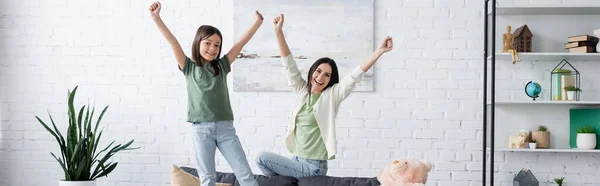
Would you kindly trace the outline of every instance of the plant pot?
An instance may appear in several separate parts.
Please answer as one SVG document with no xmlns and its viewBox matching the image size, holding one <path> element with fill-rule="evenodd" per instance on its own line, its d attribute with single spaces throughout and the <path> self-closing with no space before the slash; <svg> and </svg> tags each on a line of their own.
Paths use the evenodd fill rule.
<svg viewBox="0 0 600 186">
<path fill-rule="evenodd" d="M 575 95 L 576 91 L 567 91 L 567 100 L 573 101 L 573 99 L 574 101 L 576 96 Z"/>
<path fill-rule="evenodd" d="M 529 148 L 532 149 L 536 149 L 536 143 L 529 143 Z"/>
<path fill-rule="evenodd" d="M 96 180 L 80 181 L 68 181 L 60 180 L 59 182 L 59 186 L 96 186 Z"/>
<path fill-rule="evenodd" d="M 576 142 L 578 149 L 595 149 L 597 144 L 596 143 L 596 134 L 594 133 L 578 133 L 577 135 Z"/>
<path fill-rule="evenodd" d="M 550 132 L 546 131 L 535 131 L 533 132 L 532 133 L 532 138 L 535 142 L 536 140 L 536 146 L 537 148 L 546 149 L 550 147 Z"/>
</svg>

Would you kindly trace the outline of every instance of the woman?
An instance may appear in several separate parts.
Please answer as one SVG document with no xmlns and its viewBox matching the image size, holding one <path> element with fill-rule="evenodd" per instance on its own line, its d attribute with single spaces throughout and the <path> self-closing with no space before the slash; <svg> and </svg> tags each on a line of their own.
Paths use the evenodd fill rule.
<svg viewBox="0 0 600 186">
<path fill-rule="evenodd" d="M 335 120 L 339 106 L 343 100 L 351 94 L 355 86 L 383 53 L 389 52 L 392 48 L 392 41 L 391 37 L 386 37 L 381 45 L 373 52 L 371 56 L 357 67 L 339 82 L 338 70 L 335 61 L 326 57 L 317 60 L 311 67 L 308 74 L 307 81 L 303 79 L 284 37 L 282 29 L 284 18 L 283 13 L 273 20 L 283 65 L 288 75 L 289 84 L 298 96 L 292 111 L 292 117 L 288 127 L 289 131 L 286 138 L 286 147 L 294 156 L 290 159 L 273 153 L 263 152 L 256 159 L 258 166 L 266 176 L 283 175 L 297 178 L 326 175 L 328 167 L 327 161 L 335 158 L 336 148 Z"/>
</svg>

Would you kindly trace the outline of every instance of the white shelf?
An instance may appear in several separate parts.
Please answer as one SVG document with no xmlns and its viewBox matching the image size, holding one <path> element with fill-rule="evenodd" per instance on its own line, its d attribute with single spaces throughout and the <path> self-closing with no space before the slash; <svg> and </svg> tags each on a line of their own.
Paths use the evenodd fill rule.
<svg viewBox="0 0 600 186">
<path fill-rule="evenodd" d="M 495 151 L 504 152 L 565 152 L 582 153 L 586 153 L 591 152 L 596 153 L 600 153 L 600 149 L 593 149 L 589 150 L 579 149 L 528 149 L 530 148 L 518 149 L 501 148 L 499 149 L 495 149 Z M 487 151 L 490 151 L 490 148 L 487 148 Z"/>
<path fill-rule="evenodd" d="M 588 7 L 576 6 L 566 6 L 528 6 L 522 7 L 524 6 L 516 7 L 496 7 L 496 15 L 600 15 L 600 7 L 592 7 L 586 6 Z M 491 16 L 491 7 L 489 7 L 488 12 Z"/>
<path fill-rule="evenodd" d="M 532 100 L 530 101 L 497 101 L 496 100 L 495 105 L 593 105 L 600 106 L 600 101 L 554 101 L 538 100 L 534 101 Z M 487 105 L 491 105 L 491 102 L 488 102 Z"/>
<path fill-rule="evenodd" d="M 529 52 L 523 52 L 518 54 L 521 61 L 533 61 L 537 60 L 540 61 L 559 61 L 563 59 L 570 60 L 575 60 L 596 61 L 600 61 L 600 53 L 551 53 Z M 495 56 L 496 61 L 500 60 L 504 60 L 511 61 L 512 59 L 511 55 L 508 53 L 496 52 L 496 58 Z M 486 58 L 491 61 L 491 55 Z"/>
</svg>

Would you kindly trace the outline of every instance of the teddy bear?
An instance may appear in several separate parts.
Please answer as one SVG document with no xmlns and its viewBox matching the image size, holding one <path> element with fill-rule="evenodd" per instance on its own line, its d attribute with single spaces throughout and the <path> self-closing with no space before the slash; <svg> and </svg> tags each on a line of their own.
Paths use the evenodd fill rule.
<svg viewBox="0 0 600 186">
<path fill-rule="evenodd" d="M 429 162 L 415 159 L 406 158 L 404 159 L 394 160 L 391 165 L 386 166 L 383 170 L 379 172 L 377 176 L 377 180 L 381 183 L 381 186 L 425 186 L 427 179 L 428 172 L 432 170 L 432 166 Z"/>
<path fill-rule="evenodd" d="M 509 136 L 509 148 L 524 148 L 524 145 L 529 135 L 527 132 L 520 132 L 515 136 Z"/>
</svg>

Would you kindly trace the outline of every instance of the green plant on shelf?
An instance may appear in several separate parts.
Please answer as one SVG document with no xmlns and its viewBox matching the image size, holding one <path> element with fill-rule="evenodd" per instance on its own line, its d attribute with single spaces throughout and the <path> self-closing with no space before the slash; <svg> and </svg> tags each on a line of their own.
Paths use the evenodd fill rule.
<svg viewBox="0 0 600 186">
<path fill-rule="evenodd" d="M 593 126 L 589 124 L 581 126 L 577 129 L 577 133 L 595 133 L 595 130 Z"/>
<path fill-rule="evenodd" d="M 564 88 L 566 91 L 581 91 L 581 89 L 577 87 L 573 86 L 568 86 Z"/>
<path fill-rule="evenodd" d="M 547 127 L 543 125 L 541 125 L 538 127 L 538 131 L 547 131 Z"/>
<path fill-rule="evenodd" d="M 560 177 L 562 178 L 555 178 L 554 180 L 557 185 L 558 183 L 558 186 L 562 186 L 564 178 L 565 177 Z"/>
</svg>

